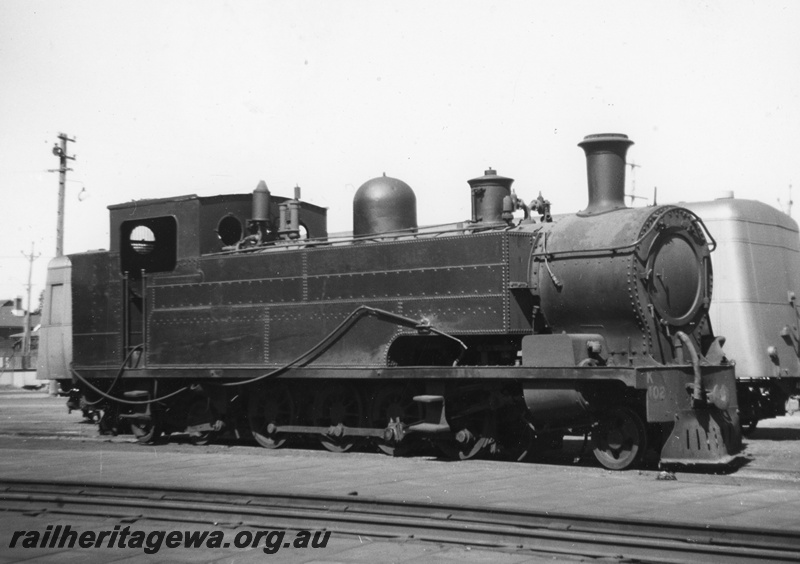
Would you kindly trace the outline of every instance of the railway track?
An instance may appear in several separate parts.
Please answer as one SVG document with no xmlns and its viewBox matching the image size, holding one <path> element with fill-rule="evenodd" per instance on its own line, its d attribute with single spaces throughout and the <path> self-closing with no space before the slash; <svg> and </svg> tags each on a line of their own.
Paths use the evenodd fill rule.
<svg viewBox="0 0 800 564">
<path fill-rule="evenodd" d="M 32 515 L 74 515 L 111 517 L 127 522 L 144 521 L 190 524 L 212 524 L 216 526 L 298 530 L 303 529 L 324 529 L 340 535 L 357 535 L 375 538 L 448 543 L 562 558 L 582 557 L 641 562 L 797 562 L 800 554 L 800 538 L 787 532 L 754 528 L 684 525 L 664 522 L 464 506 L 394 502 L 348 496 L 317 496 L 151 487 L 122 486 L 111 483 L 82 484 L 72 481 L 44 482 L 2 479 L 0 483 L 0 509 Z"/>
</svg>

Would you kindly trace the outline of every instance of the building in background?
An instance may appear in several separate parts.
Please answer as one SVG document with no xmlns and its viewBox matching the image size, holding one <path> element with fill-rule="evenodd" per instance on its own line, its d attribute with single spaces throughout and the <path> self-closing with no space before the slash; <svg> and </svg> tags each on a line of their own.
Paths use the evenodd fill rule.
<svg viewBox="0 0 800 564">
<path fill-rule="evenodd" d="M 25 316 L 14 315 L 15 305 L 15 300 L 0 300 L 0 370 L 7 371 L 12 370 L 33 369 L 36 365 L 38 339 L 37 334 L 33 329 L 39 325 L 41 316 L 37 314 L 30 315 L 31 333 L 31 360 L 23 364 L 22 354 L 25 325 Z"/>
</svg>

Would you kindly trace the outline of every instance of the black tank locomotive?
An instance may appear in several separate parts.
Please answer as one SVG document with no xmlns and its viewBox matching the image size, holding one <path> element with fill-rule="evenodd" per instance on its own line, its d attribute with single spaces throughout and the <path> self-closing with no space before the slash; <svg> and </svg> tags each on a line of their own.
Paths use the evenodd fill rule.
<svg viewBox="0 0 800 564">
<path fill-rule="evenodd" d="M 631 142 L 625 135 L 607 134 L 585 137 L 590 200 L 584 212 L 553 218 L 542 196 L 527 206 L 510 189 L 513 180 L 491 171 L 470 181 L 473 218 L 460 224 L 418 227 L 415 194 L 406 183 L 383 175 L 364 184 L 355 195 L 353 237 L 328 237 L 324 209 L 299 200 L 274 197 L 262 182 L 253 194 L 147 200 L 111 206 L 111 250 L 76 254 L 52 264 L 39 356 L 44 377 L 58 377 L 59 366 L 69 365 L 68 380 L 85 405 L 102 410 L 101 427 L 116 428 L 129 423 L 141 441 L 151 441 L 162 432 L 186 432 L 200 443 L 227 429 L 249 434 L 270 449 L 298 436 L 320 441 L 329 450 L 346 451 L 358 442 L 371 441 L 385 452 L 397 454 L 425 438 L 456 458 L 490 452 L 521 459 L 535 446 L 576 430 L 591 431 L 596 458 L 607 468 L 622 469 L 636 464 L 648 446 L 657 450 L 663 463 L 727 464 L 740 447 L 735 378 L 707 319 L 712 277 L 707 236 L 697 215 L 670 205 L 631 209 L 623 205 L 625 154 Z"/>
</svg>

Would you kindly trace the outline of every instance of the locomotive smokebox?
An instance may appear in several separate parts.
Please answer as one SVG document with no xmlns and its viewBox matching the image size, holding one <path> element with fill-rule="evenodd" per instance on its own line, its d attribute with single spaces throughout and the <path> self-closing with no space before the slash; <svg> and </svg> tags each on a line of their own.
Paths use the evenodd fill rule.
<svg viewBox="0 0 800 564">
<path fill-rule="evenodd" d="M 355 194 L 353 202 L 353 235 L 356 237 L 393 232 L 417 228 L 416 197 L 411 187 L 401 180 L 384 176 L 375 178 L 364 183 Z"/>
<path fill-rule="evenodd" d="M 511 192 L 510 188 L 514 179 L 500 176 L 491 168 L 486 170 L 484 176 L 468 180 L 472 193 L 472 221 L 492 223 L 503 221 L 503 202 L 505 197 L 510 196 Z"/>
<path fill-rule="evenodd" d="M 624 208 L 626 154 L 628 149 L 633 143 L 625 134 L 596 134 L 586 136 L 582 142 L 578 144 L 586 152 L 589 196 L 589 205 L 578 215 L 593 215 L 617 209 Z"/>
</svg>

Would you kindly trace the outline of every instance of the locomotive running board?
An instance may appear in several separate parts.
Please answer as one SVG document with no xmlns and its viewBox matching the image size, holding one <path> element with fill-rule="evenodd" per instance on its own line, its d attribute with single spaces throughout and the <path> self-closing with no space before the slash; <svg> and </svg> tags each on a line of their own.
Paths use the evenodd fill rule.
<svg viewBox="0 0 800 564">
<path fill-rule="evenodd" d="M 674 426 L 661 451 L 661 464 L 702 465 L 728 465 L 737 457 L 728 450 L 729 447 L 738 453 L 741 442 L 741 431 L 739 427 L 738 414 L 712 409 L 695 408 L 697 409 L 680 410 L 675 416 Z"/>
</svg>

